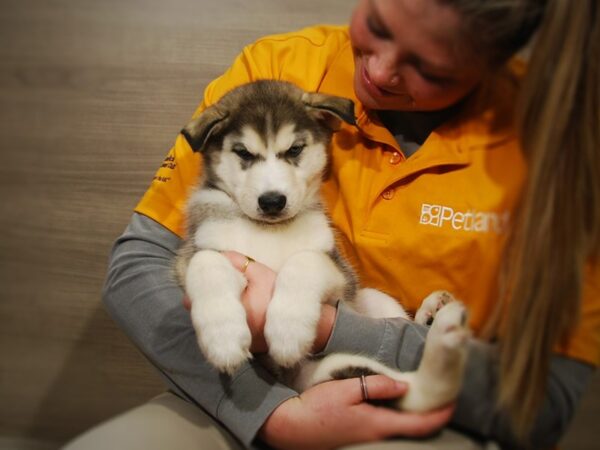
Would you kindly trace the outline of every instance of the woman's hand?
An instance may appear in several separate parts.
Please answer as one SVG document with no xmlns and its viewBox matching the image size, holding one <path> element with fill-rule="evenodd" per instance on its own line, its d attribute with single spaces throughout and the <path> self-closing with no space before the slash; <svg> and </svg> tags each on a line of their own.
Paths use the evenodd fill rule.
<svg viewBox="0 0 600 450">
<path fill-rule="evenodd" d="M 322 383 L 311 388 L 300 395 L 284 402 L 273 411 L 259 432 L 259 437 L 268 444 L 276 448 L 294 449 L 298 448 L 327 449 L 364 442 L 376 441 L 395 436 L 420 437 L 429 435 L 443 427 L 449 421 L 454 409 L 453 405 L 434 411 L 421 414 L 396 411 L 388 408 L 375 406 L 363 401 L 359 378 L 353 378 Z M 407 385 L 380 375 L 366 377 L 370 400 L 398 398 L 406 393 Z"/>
<path fill-rule="evenodd" d="M 267 352 L 268 348 L 264 335 L 264 327 L 266 319 L 266 314 L 274 289 L 277 274 L 267 266 L 259 262 L 255 261 L 250 262 L 244 270 L 245 265 L 247 260 L 245 255 L 231 251 L 227 251 L 222 254 L 228 258 L 234 267 L 241 272 L 243 272 L 248 281 L 247 287 L 242 295 L 242 303 L 246 311 L 247 322 L 252 334 L 252 344 L 250 349 L 252 353 L 262 353 Z"/>
<path fill-rule="evenodd" d="M 237 270 L 242 271 L 249 282 L 242 296 L 242 303 L 246 311 L 247 320 L 252 336 L 252 344 L 250 349 L 252 353 L 263 353 L 269 351 L 264 335 L 264 328 L 268 306 L 274 290 L 277 274 L 267 266 L 257 261 L 252 262 L 244 269 L 246 262 L 246 255 L 231 251 L 222 252 Z M 318 325 L 317 336 L 313 349 L 315 353 L 321 351 L 327 342 L 331 333 L 335 319 L 336 308 L 330 305 L 323 305 L 321 319 Z M 192 308 L 187 295 L 184 299 L 184 306 L 188 309 Z"/>
</svg>

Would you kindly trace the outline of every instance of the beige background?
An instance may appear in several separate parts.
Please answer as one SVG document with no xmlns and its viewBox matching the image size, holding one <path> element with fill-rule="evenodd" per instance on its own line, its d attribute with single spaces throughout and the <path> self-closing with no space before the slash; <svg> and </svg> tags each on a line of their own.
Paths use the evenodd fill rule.
<svg viewBox="0 0 600 450">
<path fill-rule="evenodd" d="M 177 134 L 197 106 L 206 83 L 220 74 L 244 45 L 265 34 L 289 30 L 315 23 L 346 23 L 352 2 L 341 0 L 1 0 L 0 11 L 0 448 L 51 448 L 105 418 L 141 402 L 163 390 L 159 377 L 109 319 L 99 302 L 110 244 L 122 232 L 134 207 Z M 598 377 L 563 448 L 570 449 L 599 449 L 600 430 L 594 424 L 600 414 L 600 384 Z"/>
</svg>

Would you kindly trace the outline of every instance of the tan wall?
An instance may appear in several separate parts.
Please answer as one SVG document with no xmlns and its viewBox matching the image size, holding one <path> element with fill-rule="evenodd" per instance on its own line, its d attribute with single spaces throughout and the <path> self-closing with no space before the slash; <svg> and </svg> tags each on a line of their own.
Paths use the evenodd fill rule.
<svg viewBox="0 0 600 450">
<path fill-rule="evenodd" d="M 0 356 L 0 434 L 62 441 L 105 418 L 141 402 L 162 390 L 160 379 L 101 309 L 100 296 L 110 244 L 125 227 L 136 201 L 144 191 L 176 135 L 198 105 L 205 84 L 222 72 L 243 45 L 262 35 L 320 22 L 345 23 L 350 11 L 350 0 L 1 0 L 0 15 Z"/>
<path fill-rule="evenodd" d="M 115 413 L 140 402 L 163 390 L 159 377 L 110 320 L 99 302 L 109 247 L 124 228 L 134 207 L 176 136 L 200 102 L 205 84 L 223 71 L 245 44 L 264 34 L 288 30 L 322 21 L 345 22 L 349 12 L 348 1 L 136 0 L 2 0 L 0 10 L 0 242 L 0 433 L 19 434 L 62 440 Z"/>
</svg>

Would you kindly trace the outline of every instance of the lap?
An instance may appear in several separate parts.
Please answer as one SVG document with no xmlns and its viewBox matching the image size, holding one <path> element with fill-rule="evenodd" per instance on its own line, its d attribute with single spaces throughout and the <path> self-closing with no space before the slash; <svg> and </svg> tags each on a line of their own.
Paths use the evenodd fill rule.
<svg viewBox="0 0 600 450">
<path fill-rule="evenodd" d="M 224 428 L 201 409 L 171 393 L 163 393 L 148 402 L 100 424 L 76 438 L 65 446 L 63 450 L 104 450 L 108 448 L 116 450 L 124 449 L 131 450 L 239 450 L 243 448 Z"/>
<path fill-rule="evenodd" d="M 171 393 L 164 393 L 144 404 L 126 412 L 95 427 L 76 438 L 65 446 L 63 450 L 103 450 L 107 448 L 134 450 L 162 450 L 166 448 L 173 450 L 239 450 L 243 448 L 230 433 L 201 409 Z M 446 429 L 438 435 L 429 439 L 416 441 L 399 439 L 344 447 L 345 450 L 483 450 L 482 446 L 454 431 Z"/>
<path fill-rule="evenodd" d="M 464 435 L 449 429 L 444 429 L 441 433 L 431 438 L 420 440 L 407 440 L 398 438 L 380 442 L 361 444 L 343 447 L 343 450 L 482 450 L 490 448 L 470 439 Z"/>
</svg>

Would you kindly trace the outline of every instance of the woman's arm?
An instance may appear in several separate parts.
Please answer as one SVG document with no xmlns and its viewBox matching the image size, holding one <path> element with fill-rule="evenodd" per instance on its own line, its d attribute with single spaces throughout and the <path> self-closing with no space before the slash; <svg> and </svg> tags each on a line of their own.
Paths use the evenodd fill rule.
<svg viewBox="0 0 600 450">
<path fill-rule="evenodd" d="M 427 332 L 426 328 L 403 319 L 372 319 L 361 316 L 340 304 L 331 337 L 322 354 L 338 352 L 359 352 L 377 357 L 382 362 L 405 371 L 415 370 L 418 366 L 422 353 Z M 463 386 L 451 424 L 457 428 L 485 439 L 493 439 L 506 448 L 519 448 L 505 415 L 496 410 L 494 399 L 498 384 L 497 350 L 495 346 L 472 338 L 469 347 L 469 353 Z M 534 448 L 549 448 L 556 444 L 565 432 L 576 411 L 577 405 L 594 371 L 593 366 L 556 354 L 551 361 L 544 402 L 530 435 L 530 440 Z"/>
<path fill-rule="evenodd" d="M 277 405 L 298 394 L 277 381 L 255 361 L 249 362 L 231 378 L 221 375 L 205 361 L 199 349 L 189 315 L 182 305 L 183 293 L 171 277 L 171 262 L 180 242 L 179 238 L 156 222 L 139 214 L 134 214 L 128 228 L 115 244 L 112 253 L 103 295 L 103 300 L 110 314 L 141 351 L 160 371 L 171 388 L 190 401 L 202 406 L 209 414 L 221 422 L 246 446 L 250 445 L 258 430 Z"/>
</svg>

